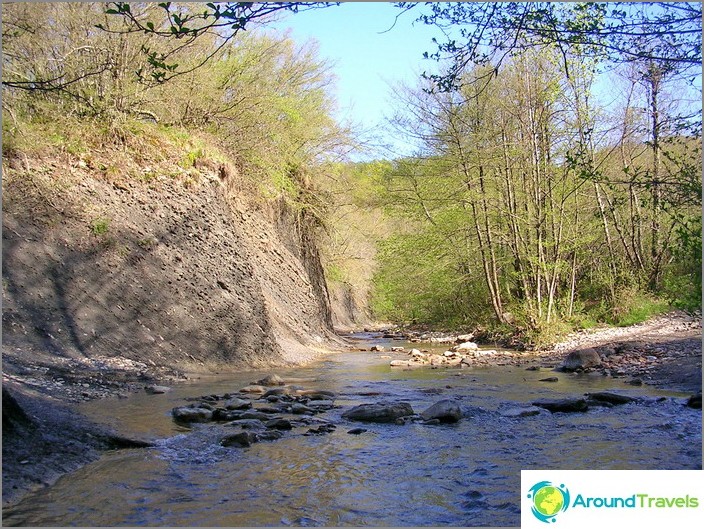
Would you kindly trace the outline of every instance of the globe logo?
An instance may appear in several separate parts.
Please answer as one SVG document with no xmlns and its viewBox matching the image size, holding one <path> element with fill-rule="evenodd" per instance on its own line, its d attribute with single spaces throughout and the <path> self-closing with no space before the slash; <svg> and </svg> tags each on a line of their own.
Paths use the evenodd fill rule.
<svg viewBox="0 0 704 529">
<path fill-rule="evenodd" d="M 546 523 L 555 522 L 557 514 L 567 509 L 570 503 L 570 498 L 568 489 L 562 484 L 556 486 L 548 481 L 541 481 L 532 486 L 527 496 L 532 502 L 531 510 L 534 516 L 539 520 Z"/>
</svg>

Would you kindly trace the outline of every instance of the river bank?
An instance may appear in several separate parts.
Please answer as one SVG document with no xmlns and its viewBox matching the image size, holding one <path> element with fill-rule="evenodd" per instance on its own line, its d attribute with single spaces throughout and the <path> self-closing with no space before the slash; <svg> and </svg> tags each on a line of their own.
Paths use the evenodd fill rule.
<svg viewBox="0 0 704 529">
<path fill-rule="evenodd" d="M 160 370 L 144 364 L 99 365 L 57 358 L 55 365 L 48 364 L 49 354 L 40 363 L 29 349 L 22 366 L 17 352 L 4 358 L 3 388 L 8 390 L 24 412 L 25 418 L 7 407 L 3 397 L 3 506 L 13 505 L 30 491 L 50 485 L 62 475 L 98 458 L 103 451 L 128 446 L 138 446 L 142 439 L 125 439 L 124 434 L 88 420 L 76 411 L 76 403 L 109 397 L 124 397 L 157 384 L 166 385 L 185 381 L 187 376 L 175 370 Z M 570 351 L 591 347 L 608 353 L 603 370 L 609 369 L 607 375 L 622 378 L 624 384 L 639 380 L 643 384 L 693 394 L 701 391 L 701 318 L 680 312 L 674 312 L 629 328 L 607 328 L 577 333 L 568 337 L 549 351 L 502 351 L 502 355 L 482 357 L 482 365 L 531 366 L 546 370 L 558 367 Z M 355 350 L 359 346 L 350 340 L 349 350 Z"/>
</svg>

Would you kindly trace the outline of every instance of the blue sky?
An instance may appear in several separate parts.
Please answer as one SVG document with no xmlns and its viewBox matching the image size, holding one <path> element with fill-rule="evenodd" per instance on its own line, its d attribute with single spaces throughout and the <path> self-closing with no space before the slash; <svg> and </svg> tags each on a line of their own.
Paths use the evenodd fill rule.
<svg viewBox="0 0 704 529">
<path fill-rule="evenodd" d="M 301 43 L 309 39 L 315 39 L 320 44 L 320 56 L 333 62 L 337 81 L 337 99 L 339 107 L 339 116 L 343 121 L 350 120 L 366 130 L 384 126 L 385 120 L 392 112 L 393 92 L 392 87 L 399 82 L 414 85 L 424 70 L 433 70 L 435 62 L 423 59 L 423 51 L 434 52 L 436 47 L 431 40 L 433 36 L 441 37 L 438 29 L 414 22 L 417 15 L 415 9 L 405 13 L 390 2 L 344 2 L 338 6 L 292 14 L 269 27 L 278 31 L 290 30 L 292 38 Z M 385 141 L 393 141 L 388 132 L 377 131 Z M 398 149 L 407 150 L 402 143 L 395 143 Z"/>
</svg>

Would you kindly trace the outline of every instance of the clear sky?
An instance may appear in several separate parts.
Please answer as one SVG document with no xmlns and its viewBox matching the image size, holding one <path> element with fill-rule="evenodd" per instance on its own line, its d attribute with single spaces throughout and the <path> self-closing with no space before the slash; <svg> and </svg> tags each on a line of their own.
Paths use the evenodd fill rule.
<svg viewBox="0 0 704 529">
<path fill-rule="evenodd" d="M 414 22 L 418 15 L 415 9 L 405 13 L 390 2 L 344 2 L 338 6 L 291 14 L 269 27 L 278 31 L 290 29 L 292 38 L 300 43 L 313 38 L 320 44 L 320 57 L 332 60 L 337 78 L 337 98 L 341 119 L 357 123 L 365 130 L 383 127 L 386 119 L 392 114 L 393 87 L 398 81 L 414 85 L 422 72 L 434 70 L 434 61 L 423 59 L 423 51 L 433 52 L 436 48 L 431 40 L 433 36 L 441 37 L 438 29 Z M 409 151 L 402 143 L 394 142 L 388 132 L 378 130 L 381 140 L 395 143 L 396 150 Z"/>
</svg>

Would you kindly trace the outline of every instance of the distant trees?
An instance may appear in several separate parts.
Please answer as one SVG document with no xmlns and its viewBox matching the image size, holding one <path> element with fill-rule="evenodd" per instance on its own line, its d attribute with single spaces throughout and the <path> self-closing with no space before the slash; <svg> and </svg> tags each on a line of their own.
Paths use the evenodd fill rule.
<svg viewBox="0 0 704 529">
<path fill-rule="evenodd" d="M 416 90 L 407 89 L 399 125 L 420 141 L 418 157 L 398 162 L 385 178 L 389 204 L 414 212 L 415 234 L 406 230 L 388 239 L 386 247 L 396 247 L 396 254 L 382 254 L 378 291 L 388 295 L 380 307 L 407 306 L 406 278 L 396 272 L 409 266 L 398 261 L 404 247 L 433 248 L 434 259 L 416 259 L 412 285 L 418 285 L 424 277 L 437 288 L 436 300 L 452 306 L 453 317 L 442 308 L 426 317 L 439 321 L 484 321 L 520 329 L 536 341 L 546 340 L 564 325 L 589 320 L 626 321 L 635 310 L 644 313 L 658 306 L 657 296 L 695 309 L 701 302 L 701 107 L 697 98 L 686 102 L 701 74 L 701 7 L 697 4 L 561 4 L 527 3 L 432 3 L 419 20 L 446 28 L 449 41 L 439 44 L 435 58 L 449 58 L 449 69 L 426 77 Z M 604 106 L 599 67 L 606 64 L 623 79 L 623 89 L 608 92 L 620 105 Z M 445 273 L 438 287 L 438 269 Z"/>
</svg>

